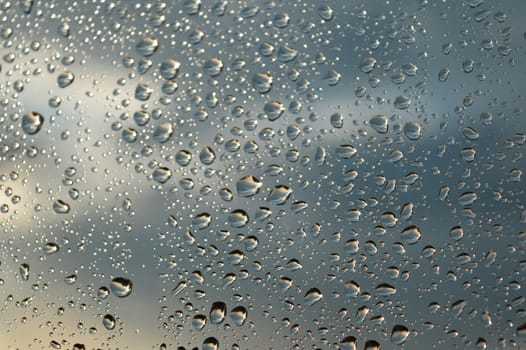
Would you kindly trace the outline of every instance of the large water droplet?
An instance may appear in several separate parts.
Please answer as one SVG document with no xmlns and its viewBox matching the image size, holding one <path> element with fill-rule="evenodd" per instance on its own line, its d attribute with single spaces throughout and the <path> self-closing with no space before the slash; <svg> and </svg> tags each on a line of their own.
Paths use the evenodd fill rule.
<svg viewBox="0 0 526 350">
<path fill-rule="evenodd" d="M 395 325 L 392 330 L 391 335 L 391 342 L 396 345 L 400 345 L 406 342 L 409 336 L 409 332 L 408 328 L 402 325 Z"/>
<path fill-rule="evenodd" d="M 65 71 L 59 75 L 57 79 L 57 83 L 60 88 L 65 88 L 72 84 L 75 79 L 75 75 L 70 71 Z"/>
<path fill-rule="evenodd" d="M 41 129 L 43 125 L 44 121 L 44 118 L 40 113 L 32 111 L 23 115 L 22 120 L 22 128 L 25 133 L 31 135 L 38 133 Z"/>
<path fill-rule="evenodd" d="M 159 40 L 153 37 L 145 37 L 138 42 L 136 46 L 136 49 L 139 54 L 146 57 L 153 55 L 157 50 L 159 46 Z"/>
<path fill-rule="evenodd" d="M 218 301 L 213 303 L 211 308 L 209 317 L 211 324 L 215 324 L 216 325 L 222 323 L 225 319 L 227 311 L 226 303 Z"/>
<path fill-rule="evenodd" d="M 402 239 L 405 243 L 410 244 L 415 244 L 422 238 L 422 234 L 420 228 L 416 226 L 412 225 L 412 226 L 407 227 L 402 231 L 401 236 Z"/>
<path fill-rule="evenodd" d="M 258 193 L 262 185 L 262 183 L 260 180 L 253 176 L 248 176 L 241 178 L 236 184 L 236 189 L 239 196 L 246 197 L 250 197 Z"/>
<path fill-rule="evenodd" d="M 247 317 L 247 312 L 246 308 L 242 306 L 240 306 L 233 308 L 230 312 L 230 317 L 234 323 L 234 324 L 238 326 L 242 326 L 245 322 Z"/>
<path fill-rule="evenodd" d="M 256 91 L 263 94 L 268 92 L 272 89 L 273 80 L 272 76 L 266 73 L 259 73 L 255 74 L 252 80 L 253 87 L 254 87 Z"/>
<path fill-rule="evenodd" d="M 102 322 L 104 327 L 108 330 L 112 330 L 114 329 L 116 325 L 116 321 L 113 315 L 107 314 L 103 317 L 103 318 Z"/>
<path fill-rule="evenodd" d="M 65 214 L 69 213 L 70 209 L 70 205 L 65 202 L 61 200 L 56 200 L 53 204 L 53 209 L 55 213 L 60 214 Z"/>
<path fill-rule="evenodd" d="M 388 132 L 389 126 L 387 117 L 383 115 L 376 115 L 369 120 L 369 125 L 375 130 L 379 133 L 384 134 Z"/>
<path fill-rule="evenodd" d="M 111 282 L 110 286 L 111 292 L 115 295 L 120 298 L 128 297 L 131 293 L 133 288 L 133 285 L 132 281 L 126 278 L 120 277 L 115 277 Z"/>
</svg>

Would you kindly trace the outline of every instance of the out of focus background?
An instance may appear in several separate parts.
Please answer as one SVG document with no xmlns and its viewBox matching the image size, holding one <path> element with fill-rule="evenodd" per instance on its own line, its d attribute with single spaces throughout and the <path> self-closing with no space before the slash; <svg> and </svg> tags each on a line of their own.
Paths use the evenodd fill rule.
<svg viewBox="0 0 526 350">
<path fill-rule="evenodd" d="M 526 195 L 524 186 L 526 122 L 524 117 L 526 2 L 477 0 L 453 1 L 269 1 L 234 0 L 134 1 L 0 1 L 0 349 L 204 349 L 526 349 L 526 297 L 522 288 L 526 263 Z"/>
</svg>

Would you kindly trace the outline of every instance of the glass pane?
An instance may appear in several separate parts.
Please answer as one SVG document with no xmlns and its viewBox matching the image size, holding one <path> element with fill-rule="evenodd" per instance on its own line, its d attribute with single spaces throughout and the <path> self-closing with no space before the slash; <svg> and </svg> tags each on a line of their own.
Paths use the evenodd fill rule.
<svg viewBox="0 0 526 350">
<path fill-rule="evenodd" d="M 526 347 L 525 295 L 522 289 L 526 259 L 525 159 L 526 123 L 524 116 L 526 2 L 477 0 L 453 1 L 242 0 L 114 1 L 101 0 L 69 1 L 0 1 L 0 226 L 0 349 L 345 349 L 485 349 Z"/>
</svg>

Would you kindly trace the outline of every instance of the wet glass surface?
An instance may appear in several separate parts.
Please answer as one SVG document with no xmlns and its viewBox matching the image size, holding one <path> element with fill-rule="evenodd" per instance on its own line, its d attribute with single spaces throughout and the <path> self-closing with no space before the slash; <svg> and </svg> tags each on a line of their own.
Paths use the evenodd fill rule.
<svg viewBox="0 0 526 350">
<path fill-rule="evenodd" d="M 22 1 L 0 1 L 0 308 L 0 349 L 207 349 L 521 349 L 526 347 L 526 297 L 522 288 L 526 263 L 526 196 L 524 183 L 526 128 L 524 113 L 526 26 L 526 2 L 477 0 L 453 1 L 312 1 L 190 0 L 163 2 L 121 1 Z"/>
</svg>

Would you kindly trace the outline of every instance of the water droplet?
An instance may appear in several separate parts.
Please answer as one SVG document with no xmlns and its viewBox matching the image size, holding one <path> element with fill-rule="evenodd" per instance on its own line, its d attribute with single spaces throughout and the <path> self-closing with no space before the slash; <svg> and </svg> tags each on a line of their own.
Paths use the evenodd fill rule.
<svg viewBox="0 0 526 350">
<path fill-rule="evenodd" d="M 216 155 L 215 157 L 215 152 L 209 146 L 205 146 L 207 147 L 203 148 L 199 155 L 199 158 L 202 163 L 206 165 L 210 165 L 215 161 Z"/>
<path fill-rule="evenodd" d="M 115 316 L 109 315 L 111 314 L 106 314 L 103 318 L 102 322 L 104 327 L 108 330 L 112 330 L 114 329 L 116 325 L 116 321 L 114 317 Z"/>
<path fill-rule="evenodd" d="M 43 125 L 44 121 L 44 118 L 40 113 L 32 111 L 23 115 L 22 120 L 22 125 L 21 125 L 23 130 L 26 134 L 31 135 L 38 133 L 41 129 Z"/>
<path fill-rule="evenodd" d="M 201 0 L 185 0 L 183 4 L 183 11 L 189 15 L 193 15 L 198 14 L 201 8 Z"/>
<path fill-rule="evenodd" d="M 285 204 L 292 192 L 292 188 L 291 190 L 288 186 L 283 185 L 279 185 L 274 187 L 267 198 L 267 201 L 273 204 L 280 205 Z"/>
<path fill-rule="evenodd" d="M 149 122 L 150 118 L 150 114 L 146 111 L 136 111 L 133 116 L 133 118 L 135 122 L 138 126 L 144 126 Z"/>
<path fill-rule="evenodd" d="M 365 345 L 364 350 L 381 350 L 381 348 L 380 343 L 374 340 L 368 340 Z"/>
<path fill-rule="evenodd" d="M 517 327 L 516 330 L 516 334 L 519 339 L 523 342 L 526 343 L 526 323 L 523 323 L 523 324 Z"/>
<path fill-rule="evenodd" d="M 311 289 L 307 291 L 307 292 L 304 296 L 304 300 L 307 305 L 313 305 L 319 301 L 323 298 L 323 294 L 321 293 L 319 289 L 315 288 L 311 288 Z"/>
<path fill-rule="evenodd" d="M 318 7 L 318 13 L 321 18 L 326 21 L 330 21 L 332 20 L 334 16 L 334 12 L 332 8 L 330 6 L 326 5 L 322 5 Z"/>
<path fill-rule="evenodd" d="M 188 285 L 186 281 L 180 281 L 177 286 L 173 288 L 171 292 L 172 296 L 176 296 L 180 294 L 183 290 L 187 288 Z"/>
<path fill-rule="evenodd" d="M 69 213 L 70 209 L 70 205 L 65 202 L 61 200 L 56 200 L 53 205 L 53 209 L 55 213 L 60 214 L 65 214 Z"/>
<path fill-rule="evenodd" d="M 464 236 L 464 232 L 463 228 L 459 226 L 454 226 L 456 227 L 451 228 L 449 232 L 449 234 L 450 238 L 456 241 L 460 241 Z"/>
<path fill-rule="evenodd" d="M 134 96 L 136 97 L 134 98 L 140 101 L 145 101 L 149 99 L 153 91 L 153 88 L 152 88 L 148 85 L 144 83 L 139 83 L 136 87 Z"/>
<path fill-rule="evenodd" d="M 247 225 L 249 221 L 249 216 L 244 210 L 238 209 L 231 212 L 228 217 L 228 221 L 231 226 L 236 228 L 240 228 L 245 226 Z"/>
<path fill-rule="evenodd" d="M 110 291 L 107 287 L 103 286 L 97 290 L 97 296 L 98 298 L 103 300 L 107 298 L 109 296 L 110 292 Z"/>
<path fill-rule="evenodd" d="M 477 194 L 474 192 L 465 192 L 460 195 L 458 199 L 460 205 L 467 206 L 473 204 L 478 198 Z"/>
<path fill-rule="evenodd" d="M 212 220 L 212 216 L 209 214 L 205 212 L 206 213 L 202 213 L 195 216 L 192 222 L 192 225 L 196 227 L 197 229 L 201 230 L 207 228 L 210 224 Z"/>
<path fill-rule="evenodd" d="M 205 63 L 203 67 L 204 70 L 206 74 L 212 77 L 218 76 L 222 71 L 223 69 L 223 63 L 221 59 L 220 58 L 214 57 L 215 58 L 208 59 Z"/>
<path fill-rule="evenodd" d="M 157 183 L 163 184 L 167 182 L 171 177 L 173 172 L 169 169 L 165 167 L 157 167 L 153 172 L 152 176 L 154 181 L 159 182 Z"/>
<path fill-rule="evenodd" d="M 402 240 L 406 243 L 411 245 L 416 243 L 422 238 L 422 234 L 419 228 L 419 227 L 413 225 L 408 227 L 407 227 L 402 231 L 401 236 Z"/>
<path fill-rule="evenodd" d="M 72 84 L 75 79 L 75 75 L 70 71 L 65 71 L 59 75 L 57 79 L 57 83 L 60 88 L 65 88 Z"/>
<path fill-rule="evenodd" d="M 272 89 L 273 79 L 271 75 L 264 73 L 258 73 L 256 74 L 255 74 L 252 80 L 253 87 L 254 87 L 256 91 L 263 94 L 268 92 Z"/>
<path fill-rule="evenodd" d="M 471 59 L 467 59 L 462 62 L 462 65 L 464 72 L 469 73 L 470 73 L 473 71 L 475 64 L 475 62 Z"/>
<path fill-rule="evenodd" d="M 336 147 L 335 152 L 337 157 L 344 159 L 348 159 L 353 157 L 357 152 L 356 148 L 350 145 L 340 145 Z"/>
<path fill-rule="evenodd" d="M 282 62 L 289 62 L 293 60 L 297 57 L 298 53 L 298 51 L 297 50 L 286 45 L 284 45 L 279 47 L 276 53 L 277 58 Z"/>
<path fill-rule="evenodd" d="M 345 291 L 345 295 L 350 297 L 355 298 L 359 295 L 361 289 L 358 283 L 353 280 L 348 280 L 350 281 L 345 282 L 344 287 Z"/>
<path fill-rule="evenodd" d="M 462 313 L 464 310 L 467 304 L 468 303 L 464 300 L 459 300 L 451 304 L 451 312 L 454 318 L 459 318 Z"/>
<path fill-rule="evenodd" d="M 219 343 L 217 339 L 213 337 L 208 337 L 210 338 L 206 338 L 203 342 L 202 350 L 218 350 L 219 348 Z"/>
<path fill-rule="evenodd" d="M 177 152 L 175 158 L 177 164 L 181 166 L 186 166 L 190 163 L 192 159 L 192 155 L 189 151 L 185 150 L 181 150 Z"/>
<path fill-rule="evenodd" d="M 159 125 L 158 125 L 154 132 L 152 138 L 156 141 L 160 143 L 164 143 L 168 141 L 171 137 L 174 131 L 173 126 L 171 123 L 163 123 Z"/>
<path fill-rule="evenodd" d="M 386 283 L 382 283 L 375 288 L 375 294 L 378 296 L 390 296 L 396 293 L 396 289 L 395 287 L 391 285 Z"/>
<path fill-rule="evenodd" d="M 406 342 L 409 336 L 409 332 L 408 328 L 402 325 L 395 325 L 392 330 L 391 335 L 391 342 L 396 345 L 401 345 Z"/>
<path fill-rule="evenodd" d="M 477 140 L 480 136 L 480 134 L 474 129 L 470 127 L 466 127 L 463 131 L 463 135 L 470 140 Z"/>
<path fill-rule="evenodd" d="M 230 312 L 230 317 L 234 323 L 234 324 L 238 326 L 242 326 L 245 322 L 247 317 L 247 312 L 246 308 L 242 306 L 240 306 L 233 308 Z"/>
<path fill-rule="evenodd" d="M 45 244 L 43 249 L 44 253 L 44 254 L 49 255 L 56 253 L 59 251 L 59 245 L 53 242 L 49 242 Z"/>
<path fill-rule="evenodd" d="M 241 178 L 236 184 L 236 189 L 239 196 L 246 197 L 250 197 L 258 193 L 260 189 L 262 186 L 262 182 L 257 178 L 253 176 L 248 176 Z"/>
<path fill-rule="evenodd" d="M 450 69 L 446 67 L 441 69 L 438 74 L 438 78 L 440 82 L 445 82 L 447 81 L 450 74 Z"/>
<path fill-rule="evenodd" d="M 408 76 L 413 76 L 417 75 L 418 69 L 418 68 L 415 64 L 411 63 L 407 63 L 402 65 L 402 69 L 404 73 Z"/>
<path fill-rule="evenodd" d="M 340 82 L 341 78 L 341 74 L 335 70 L 333 69 L 332 69 L 326 74 L 325 78 L 327 81 L 329 86 L 334 86 L 338 84 Z"/>
<path fill-rule="evenodd" d="M 362 325 L 364 322 L 370 311 L 370 308 L 366 306 L 361 306 L 357 311 L 355 316 L 355 320 L 354 320 L 357 325 Z"/>
<path fill-rule="evenodd" d="M 369 120 L 369 124 L 373 129 L 379 133 L 384 134 L 388 132 L 389 128 L 388 120 L 386 116 L 382 115 L 376 115 Z"/>
<path fill-rule="evenodd" d="M 355 337 L 351 336 L 347 336 L 339 343 L 341 350 L 358 350 L 358 347 L 357 340 Z"/>
<path fill-rule="evenodd" d="M 363 59 L 360 64 L 359 67 L 362 72 L 367 73 L 371 72 L 374 68 L 376 64 L 376 60 L 374 58 L 370 57 Z"/>
<path fill-rule="evenodd" d="M 19 272 L 20 276 L 23 281 L 27 281 L 29 279 L 29 275 L 30 267 L 28 264 L 24 263 L 22 263 L 19 267 Z"/>
<path fill-rule="evenodd" d="M 75 274 L 71 274 L 73 275 L 66 276 L 64 279 L 65 283 L 69 285 L 75 284 L 77 280 L 77 275 Z"/>
<path fill-rule="evenodd" d="M 120 298 L 128 297 L 131 293 L 133 288 L 133 284 L 132 281 L 126 278 L 121 277 L 117 277 L 112 280 L 110 286 L 111 292 L 115 295 Z"/>
<path fill-rule="evenodd" d="M 403 131 L 404 131 L 404 134 L 408 139 L 413 140 L 418 140 L 422 135 L 422 129 L 421 125 L 415 122 L 409 122 L 405 123 Z"/>
<path fill-rule="evenodd" d="M 192 320 L 192 326 L 193 326 L 195 330 L 199 331 L 203 329 L 206 325 L 207 323 L 207 319 L 205 315 L 199 314 L 197 315 L 195 315 Z"/>
<path fill-rule="evenodd" d="M 397 97 L 396 97 L 393 104 L 395 108 L 403 110 L 409 108 L 411 101 L 409 97 L 405 96 L 399 96 Z"/>
<path fill-rule="evenodd" d="M 267 116 L 268 120 L 273 121 L 279 118 L 285 110 L 285 107 L 281 102 L 277 101 L 269 101 L 271 102 L 267 102 L 264 106 L 264 111 Z"/>
<path fill-rule="evenodd" d="M 159 42 L 156 38 L 152 37 L 145 37 L 138 42 L 136 46 L 136 52 L 145 57 L 148 57 L 154 54 L 157 50 L 159 46 Z"/>
<path fill-rule="evenodd" d="M 213 303 L 211 308 L 210 311 L 209 320 L 210 318 L 210 323 L 215 325 L 220 324 L 224 321 L 226 316 L 227 310 L 226 304 L 223 302 L 218 301 Z"/>
</svg>

